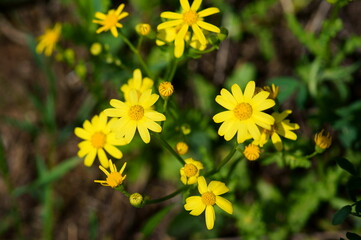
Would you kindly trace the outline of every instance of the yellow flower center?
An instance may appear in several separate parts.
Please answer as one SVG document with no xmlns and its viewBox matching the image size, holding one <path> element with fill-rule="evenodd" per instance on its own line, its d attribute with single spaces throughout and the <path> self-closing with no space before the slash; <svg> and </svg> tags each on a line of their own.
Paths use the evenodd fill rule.
<svg viewBox="0 0 361 240">
<path fill-rule="evenodd" d="M 111 172 L 106 179 L 107 184 L 111 187 L 114 188 L 120 185 L 121 184 L 122 184 L 123 179 L 120 173 L 118 172 Z"/>
<path fill-rule="evenodd" d="M 249 119 L 252 115 L 253 110 L 251 105 L 248 103 L 240 103 L 235 107 L 233 111 L 235 116 L 239 119 L 241 120 L 245 120 Z"/>
<path fill-rule="evenodd" d="M 183 14 L 183 20 L 186 24 L 190 26 L 196 23 L 198 19 L 198 14 L 194 11 L 190 10 L 184 13 Z"/>
<path fill-rule="evenodd" d="M 144 116 L 144 108 L 142 106 L 138 105 L 135 105 L 131 107 L 130 108 L 128 112 L 128 116 L 129 116 L 131 120 L 133 120 L 137 121 L 143 118 Z"/>
<path fill-rule="evenodd" d="M 187 177 L 191 177 L 196 175 L 198 171 L 197 167 L 195 165 L 191 164 L 185 164 L 184 169 L 185 174 Z"/>
<path fill-rule="evenodd" d="M 201 198 L 204 204 L 209 205 L 214 205 L 216 202 L 216 197 L 214 193 L 210 192 L 205 192 L 207 193 L 202 194 Z"/>
<path fill-rule="evenodd" d="M 106 18 L 104 20 L 104 26 L 109 29 L 115 26 L 118 22 L 118 16 L 115 12 L 114 10 L 110 10 L 106 16 Z"/>
<path fill-rule="evenodd" d="M 96 132 L 92 135 L 91 140 L 91 142 L 94 148 L 100 149 L 98 148 L 103 148 L 106 142 L 106 135 L 102 132 Z"/>
<path fill-rule="evenodd" d="M 49 31 L 46 35 L 45 40 L 46 38 L 46 42 L 47 40 L 49 44 L 55 44 L 58 40 L 59 36 L 58 32 L 57 32 L 53 30 L 51 31 Z"/>
</svg>

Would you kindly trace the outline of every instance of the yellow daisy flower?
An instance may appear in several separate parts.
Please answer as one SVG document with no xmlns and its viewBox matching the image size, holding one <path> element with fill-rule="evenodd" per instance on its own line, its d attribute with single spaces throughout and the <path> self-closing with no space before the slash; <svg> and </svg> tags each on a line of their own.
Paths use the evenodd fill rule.
<svg viewBox="0 0 361 240">
<path fill-rule="evenodd" d="M 275 121 L 273 117 L 263 112 L 263 111 L 272 107 L 276 104 L 273 99 L 268 99 L 269 93 L 265 91 L 262 91 L 254 95 L 255 91 L 255 81 L 250 81 L 247 85 L 243 93 L 238 84 L 235 84 L 231 87 L 232 93 L 225 89 L 220 90 L 221 95 L 216 96 L 216 102 L 229 110 L 218 113 L 212 119 L 217 123 L 223 122 L 218 131 L 219 136 L 223 136 L 228 141 L 232 139 L 237 132 L 237 140 L 239 144 L 250 138 L 258 139 L 261 134 L 259 129 L 257 126 L 270 130 L 272 125 Z"/>
<path fill-rule="evenodd" d="M 125 4 L 120 4 L 118 8 L 115 10 L 113 9 L 109 10 L 107 14 L 102 13 L 100 12 L 96 12 L 94 17 L 99 19 L 93 19 L 93 23 L 96 23 L 102 25 L 101 27 L 97 29 L 96 33 L 100 33 L 104 31 L 109 31 L 109 29 L 114 37 L 118 37 L 118 33 L 117 28 L 121 28 L 124 26 L 118 22 L 129 15 L 128 12 L 122 12 L 125 6 Z"/>
<path fill-rule="evenodd" d="M 127 143 L 131 142 L 137 129 L 142 139 L 146 143 L 150 143 L 150 137 L 149 130 L 156 132 L 161 132 L 162 128 L 156 121 L 165 121 L 166 117 L 162 114 L 152 109 L 152 107 L 158 99 L 160 95 L 153 94 L 151 89 L 144 91 L 138 98 L 138 93 L 134 90 L 129 92 L 129 97 L 128 101 L 124 102 L 114 99 L 110 100 L 110 105 L 114 108 L 109 108 L 104 111 L 107 116 L 119 118 L 112 126 L 112 129 L 116 132 L 117 136 L 124 137 Z"/>
<path fill-rule="evenodd" d="M 215 204 L 227 213 L 232 214 L 233 212 L 233 208 L 231 202 L 220 196 L 218 196 L 228 192 L 229 190 L 223 182 L 217 181 L 211 181 L 207 187 L 207 182 L 203 176 L 198 178 L 198 189 L 201 196 L 192 196 L 187 198 L 184 207 L 187 211 L 191 211 L 190 214 L 196 216 L 198 216 L 205 211 L 205 218 L 207 229 L 209 230 L 213 229 L 214 225 L 215 217 L 215 213 L 213 205 Z"/>
<path fill-rule="evenodd" d="M 264 129 L 263 128 L 261 136 L 258 140 L 254 141 L 254 144 L 256 144 L 262 147 L 266 143 L 267 143 L 270 137 L 277 151 L 282 151 L 283 147 L 283 144 L 280 135 L 286 138 L 291 140 L 295 140 L 297 139 L 297 135 L 293 132 L 292 131 L 299 129 L 299 125 L 296 123 L 290 123 L 289 119 L 286 119 L 288 115 L 292 113 L 292 111 L 290 110 L 286 110 L 281 113 L 276 112 L 272 113 L 273 118 L 274 116 L 275 121 L 270 130 Z"/>
<path fill-rule="evenodd" d="M 185 166 L 180 169 L 181 179 L 182 183 L 186 185 L 189 184 L 193 184 L 197 182 L 197 178 L 199 177 L 199 173 L 202 168 L 203 170 L 203 165 L 201 162 L 193 160 L 192 158 L 189 158 L 184 160 L 185 162 Z"/>
<path fill-rule="evenodd" d="M 56 23 L 53 29 L 47 29 L 44 34 L 38 37 L 38 43 L 36 47 L 36 52 L 40 54 L 41 54 L 43 51 L 46 56 L 50 56 L 53 52 L 56 45 L 59 40 L 61 32 L 61 28 L 62 28 L 60 23 Z"/>
<path fill-rule="evenodd" d="M 130 78 L 127 83 L 122 85 L 121 90 L 124 93 L 125 99 L 127 102 L 129 98 L 129 92 L 135 89 L 139 97 L 143 92 L 144 92 L 147 90 L 152 89 L 154 82 L 153 80 L 147 77 L 143 78 L 142 77 L 142 73 L 140 69 L 135 69 L 133 72 L 133 78 Z"/>
<path fill-rule="evenodd" d="M 203 46 L 207 44 L 206 39 L 202 30 L 202 29 L 216 33 L 220 33 L 220 29 L 214 25 L 208 23 L 203 21 L 203 17 L 209 16 L 221 11 L 215 7 L 208 8 L 201 11 L 197 12 L 203 0 L 194 0 L 191 7 L 188 0 L 180 0 L 180 4 L 182 8 L 182 13 L 170 12 L 164 12 L 159 15 L 163 18 L 171 19 L 170 21 L 164 22 L 158 25 L 157 29 L 160 30 L 174 27 L 179 26 L 180 28 L 175 38 L 175 50 L 174 55 L 178 58 L 182 56 L 184 51 L 185 38 L 190 26 L 194 34 Z"/>
<path fill-rule="evenodd" d="M 122 175 L 127 163 L 125 162 L 122 167 L 118 173 L 116 165 L 109 159 L 109 164 L 110 172 L 107 171 L 104 167 L 100 165 L 99 167 L 101 171 L 103 171 L 106 176 L 107 176 L 106 180 L 94 180 L 94 182 L 99 183 L 104 186 L 111 186 L 109 187 L 115 188 L 123 183 L 123 182 L 126 177 L 126 175 L 122 176 Z"/>
<path fill-rule="evenodd" d="M 81 158 L 86 156 L 84 160 L 84 165 L 90 167 L 93 163 L 96 156 L 98 156 L 100 162 L 103 167 L 108 168 L 108 159 L 106 155 L 105 151 L 109 153 L 112 156 L 118 159 L 122 158 L 123 155 L 121 151 L 117 148 L 115 146 L 125 145 L 126 142 L 122 139 L 116 139 L 114 132 L 111 131 L 110 127 L 117 119 L 111 119 L 108 123 L 107 116 L 103 112 L 93 117 L 90 122 L 87 119 L 83 124 L 83 128 L 77 127 L 74 131 L 75 135 L 85 140 L 78 144 L 79 148 L 78 155 Z"/>
</svg>

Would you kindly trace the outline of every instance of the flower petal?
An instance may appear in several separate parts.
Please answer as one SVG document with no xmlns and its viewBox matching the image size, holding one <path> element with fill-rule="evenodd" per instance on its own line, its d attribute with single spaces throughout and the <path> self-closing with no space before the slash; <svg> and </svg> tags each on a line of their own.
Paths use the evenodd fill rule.
<svg viewBox="0 0 361 240">
<path fill-rule="evenodd" d="M 174 19 L 182 19 L 183 15 L 182 14 L 168 11 L 164 12 L 162 12 L 160 16 L 161 18 Z"/>
<path fill-rule="evenodd" d="M 137 128 L 142 140 L 146 143 L 149 143 L 150 141 L 150 135 L 148 129 L 142 124 L 138 124 Z"/>
<path fill-rule="evenodd" d="M 213 116 L 213 118 L 214 122 L 218 123 L 230 120 L 231 119 L 234 117 L 234 113 L 231 111 L 224 111 L 222 112 L 221 112 Z"/>
<path fill-rule="evenodd" d="M 198 179 L 198 191 L 202 194 L 208 191 L 207 184 L 205 178 L 202 176 L 201 175 Z"/>
<path fill-rule="evenodd" d="M 274 145 L 277 151 L 282 151 L 283 147 L 282 141 L 280 137 L 277 133 L 273 133 L 271 137 L 272 141 L 272 142 Z"/>
<path fill-rule="evenodd" d="M 198 16 L 203 18 L 204 17 L 220 12 L 220 10 L 218 8 L 214 7 L 209 7 L 211 8 L 207 8 L 199 12 L 198 11 Z"/>
<path fill-rule="evenodd" d="M 108 168 L 109 164 L 108 163 L 108 159 L 103 149 L 101 148 L 100 147 L 97 151 L 97 153 L 99 160 L 101 164 L 104 168 Z"/>
<path fill-rule="evenodd" d="M 189 1 L 187 0 L 180 0 L 180 2 L 181 6 L 184 11 L 188 11 L 190 8 Z"/>
<path fill-rule="evenodd" d="M 206 45 L 207 43 L 207 41 L 205 37 L 203 32 L 202 31 L 198 26 L 197 24 L 194 24 L 191 26 L 194 33 L 197 38 L 202 45 Z"/>
<path fill-rule="evenodd" d="M 255 90 L 255 83 L 254 81 L 250 81 L 246 86 L 245 90 L 244 91 L 244 99 L 246 102 L 250 102 L 253 96 L 254 96 Z"/>
<path fill-rule="evenodd" d="M 190 214 L 196 216 L 198 216 L 205 210 L 206 206 L 203 202 L 200 196 L 191 196 L 186 199 L 186 203 L 184 206 L 184 207 L 187 211 L 191 211 Z"/>
<path fill-rule="evenodd" d="M 200 27 L 206 30 L 211 32 L 220 33 L 220 29 L 216 26 L 212 24 L 202 21 L 198 21 L 197 23 L 199 27 Z"/>
<path fill-rule="evenodd" d="M 217 206 L 218 206 L 223 210 L 228 213 L 231 214 L 233 213 L 233 210 L 232 203 L 226 199 L 222 197 L 218 196 L 216 196 L 216 202 Z"/>
<path fill-rule="evenodd" d="M 195 11 L 196 12 L 199 8 L 202 2 L 202 0 L 194 0 L 191 6 L 191 10 Z"/>
<path fill-rule="evenodd" d="M 163 30 L 161 29 L 171 28 L 175 26 L 179 25 L 183 23 L 183 19 L 176 19 L 178 20 L 167 21 L 162 23 L 157 26 L 157 30 Z"/>
<path fill-rule="evenodd" d="M 115 158 L 119 159 L 122 158 L 123 155 L 121 151 L 116 147 L 112 145 L 108 144 L 107 143 L 104 147 L 104 148 L 109 154 Z"/>
<path fill-rule="evenodd" d="M 95 159 L 97 151 L 94 147 L 88 154 L 85 158 L 84 161 L 84 165 L 90 167 L 93 163 Z"/>
<path fill-rule="evenodd" d="M 209 205 L 207 205 L 205 213 L 205 218 L 207 229 L 209 230 L 213 229 L 214 225 L 215 217 L 215 212 L 213 206 Z"/>
<path fill-rule="evenodd" d="M 208 190 L 212 192 L 216 195 L 221 195 L 229 191 L 229 189 L 223 182 L 217 181 L 211 181 L 209 185 L 208 186 Z"/>
<path fill-rule="evenodd" d="M 78 127 L 76 127 L 74 131 L 75 135 L 80 138 L 87 140 L 89 140 L 91 138 L 91 134 L 83 129 Z"/>
</svg>

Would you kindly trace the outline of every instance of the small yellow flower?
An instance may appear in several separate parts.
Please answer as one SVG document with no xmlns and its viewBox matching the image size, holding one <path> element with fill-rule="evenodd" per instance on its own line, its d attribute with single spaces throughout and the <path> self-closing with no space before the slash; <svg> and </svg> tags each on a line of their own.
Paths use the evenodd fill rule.
<svg viewBox="0 0 361 240">
<path fill-rule="evenodd" d="M 250 145 L 246 146 L 243 152 L 244 155 L 248 160 L 252 161 L 257 160 L 260 156 L 260 148 L 256 145 L 252 144 L 248 144 Z"/>
<path fill-rule="evenodd" d="M 99 183 L 104 186 L 109 186 L 113 188 L 115 188 L 122 184 L 124 180 L 126 177 L 126 175 L 122 175 L 127 163 L 125 162 L 119 172 L 118 172 L 115 163 L 114 165 L 110 159 L 109 160 L 109 164 L 110 172 L 107 171 L 104 167 L 100 165 L 99 167 L 101 171 L 103 171 L 106 176 L 107 176 L 106 180 L 94 180 L 94 182 Z"/>
<path fill-rule="evenodd" d="M 41 54 L 43 51 L 46 56 L 50 56 L 53 52 L 57 43 L 59 40 L 61 32 L 61 28 L 62 28 L 60 23 L 56 23 L 53 29 L 47 29 L 44 34 L 38 37 L 38 43 L 36 47 L 36 52 L 40 54 Z"/>
<path fill-rule="evenodd" d="M 187 185 L 193 184 L 197 182 L 197 178 L 199 177 L 199 173 L 202 168 L 203 170 L 203 165 L 201 162 L 193 160 L 192 158 L 189 158 L 185 160 L 185 166 L 180 169 L 181 179 L 182 183 L 186 185 L 189 184 Z"/>
<path fill-rule="evenodd" d="M 170 12 L 164 12 L 159 15 L 163 18 L 171 19 L 170 21 L 164 22 L 158 25 L 157 29 L 160 30 L 170 28 L 177 26 L 180 28 L 175 38 L 175 48 L 174 55 L 178 58 L 182 56 L 184 51 L 185 39 L 187 33 L 190 27 L 191 27 L 194 34 L 202 45 L 206 45 L 207 42 L 202 29 L 206 30 L 211 32 L 220 33 L 220 29 L 214 25 L 208 23 L 202 20 L 204 17 L 212 15 L 216 13 L 220 12 L 218 8 L 214 7 L 208 8 L 201 11 L 197 12 L 200 7 L 202 0 L 194 0 L 191 7 L 188 0 L 180 0 L 180 4 L 182 8 L 182 13 Z"/>
<path fill-rule="evenodd" d="M 198 190 L 201 196 L 192 196 L 187 198 L 184 206 L 185 210 L 190 211 L 190 215 L 198 216 L 205 211 L 205 218 L 207 229 L 209 230 L 213 229 L 214 225 L 215 217 L 214 205 L 216 204 L 218 206 L 227 213 L 232 214 L 233 210 L 232 203 L 224 198 L 219 195 L 221 195 L 228 192 L 229 190 L 223 182 L 217 181 L 211 181 L 207 187 L 207 182 L 203 176 L 198 178 Z"/>
<path fill-rule="evenodd" d="M 129 92 L 133 90 L 136 90 L 138 96 L 139 96 L 146 91 L 153 88 L 154 81 L 148 77 L 142 78 L 142 73 L 140 69 L 135 69 L 133 72 L 133 78 L 130 78 L 127 83 L 122 85 L 121 90 L 124 94 L 124 95 L 126 102 L 129 98 Z"/>
<path fill-rule="evenodd" d="M 187 153 L 189 148 L 187 144 L 184 142 L 178 142 L 175 147 L 175 149 L 178 154 L 183 155 Z"/>
<path fill-rule="evenodd" d="M 112 99 L 109 104 L 114 108 L 109 108 L 104 111 L 107 116 L 119 118 L 120 119 L 116 120 L 112 126 L 112 128 L 121 139 L 123 136 L 127 143 L 131 142 L 135 134 L 137 129 L 140 135 L 140 136 L 145 143 L 150 143 L 150 137 L 149 130 L 156 132 L 162 132 L 162 127 L 155 121 L 165 121 L 166 117 L 162 114 L 152 109 L 159 97 L 159 95 L 153 94 L 151 89 L 147 90 L 138 97 L 138 93 L 134 90 L 129 92 L 129 97 L 128 101 L 124 102 L 116 99 Z"/>
<path fill-rule="evenodd" d="M 102 51 L 102 45 L 98 42 L 96 42 L 92 44 L 90 48 L 90 50 L 91 54 L 95 56 L 99 55 Z"/>
<path fill-rule="evenodd" d="M 135 28 L 136 32 L 141 35 L 143 36 L 147 36 L 151 31 L 151 26 L 149 24 L 145 23 L 139 23 L 141 24 L 137 24 Z"/>
<path fill-rule="evenodd" d="M 332 137 L 329 132 L 326 132 L 326 134 L 324 134 L 325 130 L 323 128 L 320 133 L 315 134 L 314 139 L 316 146 L 316 151 L 321 152 L 322 152 L 326 149 L 329 148 L 332 142 Z"/>
<path fill-rule="evenodd" d="M 250 138 L 257 139 L 259 138 L 261 134 L 259 129 L 257 126 L 270 130 L 275 120 L 271 115 L 263 112 L 263 111 L 272 107 L 276 104 L 273 99 L 268 99 L 269 93 L 264 91 L 255 94 L 255 81 L 250 81 L 247 85 L 243 93 L 238 84 L 233 84 L 231 89 L 232 93 L 225 89 L 221 89 L 221 94 L 216 97 L 216 102 L 228 110 L 221 112 L 212 117 L 217 124 L 223 122 L 218 131 L 219 136 L 224 136 L 226 141 L 231 140 L 237 132 L 237 142 L 241 143 Z"/>
<path fill-rule="evenodd" d="M 158 90 L 161 96 L 164 97 L 168 97 L 172 95 L 174 91 L 174 88 L 170 81 L 169 83 L 168 81 L 160 83 L 159 88 L 158 86 Z"/>
<path fill-rule="evenodd" d="M 113 9 L 109 10 L 107 14 L 102 13 L 100 12 L 96 12 L 94 17 L 99 19 L 93 19 L 93 23 L 96 23 L 102 25 L 101 27 L 97 29 L 96 33 L 100 33 L 104 31 L 109 31 L 109 29 L 114 37 L 118 37 L 118 33 L 117 28 L 121 28 L 124 26 L 118 22 L 129 15 L 128 12 L 122 12 L 125 6 L 125 4 L 120 4 L 118 8 L 115 10 Z"/>
<path fill-rule="evenodd" d="M 125 145 L 125 141 L 121 139 L 116 139 L 114 132 L 111 131 L 110 127 L 117 119 L 111 119 L 108 123 L 107 116 L 103 112 L 98 115 L 94 116 L 90 121 L 86 120 L 83 124 L 83 128 L 76 127 L 74 131 L 75 135 L 85 140 L 78 144 L 79 148 L 78 155 L 81 158 L 86 156 L 84 160 L 84 165 L 90 167 L 93 163 L 97 155 L 100 162 L 103 167 L 108 168 L 108 159 L 105 152 L 106 151 L 112 156 L 118 159 L 122 158 L 123 155 L 121 151 L 117 148 L 115 146 Z"/>
<path fill-rule="evenodd" d="M 290 123 L 289 119 L 286 119 L 288 115 L 292 113 L 292 111 L 290 110 L 286 110 L 281 113 L 276 112 L 272 113 L 272 115 L 275 119 L 275 123 L 271 126 L 271 130 L 263 129 L 260 138 L 254 141 L 253 143 L 262 147 L 263 147 L 264 144 L 268 142 L 269 138 L 271 138 L 272 142 L 274 145 L 277 151 L 282 151 L 283 147 L 282 138 L 281 140 L 280 135 L 286 138 L 291 140 L 295 140 L 297 139 L 297 135 L 293 132 L 292 131 L 299 129 L 299 125 L 296 123 Z"/>
</svg>

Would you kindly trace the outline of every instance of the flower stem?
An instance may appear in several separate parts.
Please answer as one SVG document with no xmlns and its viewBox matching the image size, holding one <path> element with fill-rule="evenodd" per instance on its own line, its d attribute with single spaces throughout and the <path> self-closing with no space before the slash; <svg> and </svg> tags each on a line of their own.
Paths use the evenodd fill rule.
<svg viewBox="0 0 361 240">
<path fill-rule="evenodd" d="M 174 158 L 175 156 L 177 160 L 183 165 L 185 164 L 185 163 L 182 157 L 169 145 L 167 141 L 166 142 L 160 134 L 151 134 L 154 136 L 158 139 L 162 146 L 168 150 L 171 154 L 173 154 Z"/>
<path fill-rule="evenodd" d="M 189 186 L 185 186 L 177 190 L 170 194 L 160 198 L 151 200 L 147 200 L 146 199 L 145 204 L 151 204 L 158 203 L 164 201 L 165 201 L 174 197 L 185 190 L 188 189 Z"/>
<path fill-rule="evenodd" d="M 167 79 L 168 82 L 172 82 L 173 79 L 178 65 L 178 60 L 177 58 L 173 58 L 171 65 L 171 68 L 168 75 L 166 79 Z"/>
<path fill-rule="evenodd" d="M 307 159 L 309 159 L 317 155 L 318 153 L 319 152 L 315 151 L 311 154 L 306 156 Z"/>
<path fill-rule="evenodd" d="M 125 36 L 120 32 L 119 34 L 127 45 L 128 45 L 131 50 L 137 57 L 142 67 L 148 76 L 153 79 L 154 77 L 152 73 L 150 71 L 148 67 L 144 61 L 144 60 L 140 54 L 140 53 L 134 45 L 130 42 L 126 36 Z"/>
<path fill-rule="evenodd" d="M 131 194 L 125 190 L 123 185 L 121 185 L 115 188 L 114 189 L 122 193 L 127 197 L 129 198 Z"/>
<path fill-rule="evenodd" d="M 238 143 L 236 142 L 233 148 L 229 153 L 219 165 L 219 166 L 209 172 L 204 175 L 206 176 L 210 176 L 218 172 L 219 172 L 220 169 L 227 163 L 228 163 L 236 152 L 237 150 Z"/>
</svg>

